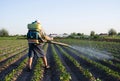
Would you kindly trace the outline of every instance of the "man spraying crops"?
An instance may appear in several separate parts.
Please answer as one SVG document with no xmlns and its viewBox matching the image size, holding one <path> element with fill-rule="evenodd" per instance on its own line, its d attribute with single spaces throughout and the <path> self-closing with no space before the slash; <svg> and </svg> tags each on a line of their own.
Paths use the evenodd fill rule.
<svg viewBox="0 0 120 81">
<path fill-rule="evenodd" d="M 41 57 L 45 66 L 45 68 L 49 68 L 51 66 L 48 65 L 46 56 L 42 48 L 43 43 L 48 40 L 50 41 L 54 39 L 52 38 L 51 38 L 45 34 L 45 33 L 42 28 L 40 23 L 38 21 L 34 21 L 36 22 L 32 22 L 31 24 L 28 24 L 28 30 L 27 37 L 29 48 L 28 57 L 29 55 L 28 64 L 28 68 L 29 66 L 28 71 L 31 71 L 32 67 L 32 64 L 33 58 L 36 54 L 37 57 Z"/>
</svg>

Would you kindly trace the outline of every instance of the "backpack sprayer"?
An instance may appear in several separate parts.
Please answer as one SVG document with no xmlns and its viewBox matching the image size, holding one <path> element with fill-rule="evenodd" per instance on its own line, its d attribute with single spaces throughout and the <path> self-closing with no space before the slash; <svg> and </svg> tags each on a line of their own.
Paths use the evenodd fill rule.
<svg viewBox="0 0 120 81">
<path fill-rule="evenodd" d="M 43 40 L 42 37 L 40 33 L 42 32 L 42 34 L 46 34 L 45 33 L 42 29 L 42 28 L 41 24 L 37 21 L 35 21 L 29 24 L 28 25 L 28 30 L 29 30 L 27 34 L 27 38 L 29 43 L 35 43 L 44 42 L 44 38 Z M 58 44 L 59 45 L 70 47 L 73 47 L 67 44 L 53 41 L 47 41 L 46 43 Z M 40 31 L 41 30 L 43 31 Z"/>
</svg>

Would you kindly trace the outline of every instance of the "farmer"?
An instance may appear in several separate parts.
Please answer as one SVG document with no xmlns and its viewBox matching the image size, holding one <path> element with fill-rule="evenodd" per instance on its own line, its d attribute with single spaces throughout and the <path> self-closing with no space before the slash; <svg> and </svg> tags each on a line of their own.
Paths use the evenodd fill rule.
<svg viewBox="0 0 120 81">
<path fill-rule="evenodd" d="M 29 59 L 28 60 L 28 71 L 31 71 L 32 67 L 32 64 L 33 58 L 36 54 L 37 57 L 41 57 L 45 66 L 46 70 L 47 69 L 51 67 L 48 65 L 46 56 L 43 49 L 42 50 L 43 43 L 46 41 L 50 41 L 54 39 L 52 38 L 51 38 L 45 34 L 45 33 L 42 28 L 40 23 L 38 21 L 34 21 L 36 22 L 32 22 L 31 24 L 28 24 L 28 30 L 27 37 L 29 48 L 28 55 Z"/>
</svg>

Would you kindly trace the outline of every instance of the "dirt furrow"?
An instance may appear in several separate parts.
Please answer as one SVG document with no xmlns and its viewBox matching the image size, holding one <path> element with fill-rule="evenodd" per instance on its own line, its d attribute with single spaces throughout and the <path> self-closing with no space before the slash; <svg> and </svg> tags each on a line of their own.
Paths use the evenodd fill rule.
<svg viewBox="0 0 120 81">
<path fill-rule="evenodd" d="M 10 73 L 13 69 L 17 68 L 22 61 L 24 59 L 28 56 L 26 55 L 25 55 L 19 59 L 15 62 L 7 67 L 7 68 L 0 72 L 0 81 L 4 81 L 5 76 Z"/>
<path fill-rule="evenodd" d="M 16 53 L 11 53 L 7 55 L 4 55 L 8 57 L 2 57 L 2 59 L 0 61 L 0 65 L 10 59 L 23 52 L 27 50 L 29 48 L 25 48 L 27 49 L 23 49 L 23 50 L 19 52 L 18 50 Z"/>
<path fill-rule="evenodd" d="M 50 69 L 46 69 L 44 73 L 44 76 L 42 81 L 59 81 L 59 79 L 56 65 L 55 64 L 54 58 L 52 52 L 51 45 L 49 43 L 48 47 L 47 52 L 46 56 L 47 55 L 48 62 L 50 66 Z"/>
<path fill-rule="evenodd" d="M 111 69 L 120 73 L 120 68 L 119 68 L 115 66 L 105 62 L 101 60 L 99 60 L 96 62 L 100 63 L 105 66 L 109 67 Z"/>
<path fill-rule="evenodd" d="M 21 53 L 24 53 L 27 49 L 24 50 L 14 55 L 9 57 L 2 61 L 0 61 L 0 66 L 1 64 L 0 68 L 2 65 L 5 65 L 3 64 L 9 60 L 9 59 L 13 58 Z"/>
<path fill-rule="evenodd" d="M 57 52 L 57 53 L 59 56 L 63 64 L 66 68 L 69 73 L 70 73 L 72 80 L 70 81 L 90 81 L 86 78 L 85 77 L 80 71 L 68 58 L 62 54 L 58 47 L 55 46 L 55 48 Z"/>
<path fill-rule="evenodd" d="M 119 60 L 115 58 L 115 59 L 110 60 L 115 64 L 118 63 L 120 64 L 120 60 Z"/>
<path fill-rule="evenodd" d="M 94 66 L 93 64 L 89 63 L 85 60 L 79 57 L 69 50 L 62 46 L 62 47 L 67 53 L 73 57 L 80 63 L 82 67 L 89 70 L 90 72 L 91 70 L 91 72 L 95 77 L 99 78 L 103 81 L 116 81 L 116 78 L 112 77 L 113 76 L 108 75 L 102 70 L 99 68 Z M 78 51 L 78 53 L 79 53 L 79 52 Z"/>
<path fill-rule="evenodd" d="M 117 59 L 114 58 L 109 58 L 113 56 L 109 56 L 109 55 L 107 56 L 107 54 L 106 53 L 104 54 L 104 51 L 103 54 L 104 56 L 102 56 L 102 54 L 101 55 L 99 53 L 103 53 L 99 51 L 99 52 L 96 52 L 96 48 L 94 53 L 94 50 L 92 50 L 91 49 L 89 50 L 90 51 L 90 55 L 89 52 L 87 53 L 84 47 L 84 48 L 83 47 L 81 48 L 80 46 L 79 49 L 78 49 L 77 45 L 76 48 L 74 47 L 75 50 L 78 50 L 80 54 L 81 54 L 87 58 L 89 58 L 90 60 L 95 61 L 107 67 L 108 67 L 113 70 L 118 72 L 120 72 L 120 68 L 115 66 L 114 63 L 119 63 L 119 61 Z M 113 64 L 108 63 L 108 61 L 110 61 L 113 62 Z M 98 53 L 98 55 L 96 53 Z M 106 56 L 105 58 L 104 56 Z M 92 54 L 91 51 L 92 51 Z M 80 50 L 80 49 L 82 49 Z M 82 52 L 81 51 L 82 50 Z M 87 48 L 88 49 L 88 48 Z M 88 50 L 87 50 L 88 51 Z M 105 60 L 105 61 L 104 61 Z M 114 61 L 114 62 L 113 62 Z"/>
<path fill-rule="evenodd" d="M 22 72 L 18 77 L 16 81 L 30 81 L 33 75 L 33 71 L 35 66 L 37 62 L 37 58 L 35 56 L 33 59 L 32 67 L 33 66 L 31 71 L 29 72 L 27 71 L 28 67 L 28 66 L 25 67 Z"/>
</svg>

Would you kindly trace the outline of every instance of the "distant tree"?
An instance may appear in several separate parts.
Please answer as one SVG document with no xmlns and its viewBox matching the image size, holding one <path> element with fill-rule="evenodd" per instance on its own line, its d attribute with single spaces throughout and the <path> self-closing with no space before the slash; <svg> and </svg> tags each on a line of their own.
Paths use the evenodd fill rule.
<svg viewBox="0 0 120 81">
<path fill-rule="evenodd" d="M 70 34 L 73 36 L 77 34 L 74 32 Z"/>
<path fill-rule="evenodd" d="M 93 31 L 91 31 L 90 36 L 95 36 L 95 32 Z"/>
<path fill-rule="evenodd" d="M 77 35 L 81 36 L 82 34 L 81 33 L 77 33 Z"/>
<path fill-rule="evenodd" d="M 76 37 L 76 33 L 74 32 L 70 34 L 69 37 L 70 38 L 74 38 L 75 35 Z"/>
<path fill-rule="evenodd" d="M 95 34 L 93 38 L 95 39 L 99 39 L 101 37 L 97 34 Z"/>
<path fill-rule="evenodd" d="M 119 33 L 116 35 L 120 35 L 120 31 Z"/>
<path fill-rule="evenodd" d="M 63 33 L 63 35 L 69 35 L 67 33 Z"/>
<path fill-rule="evenodd" d="M 0 36 L 4 36 L 2 37 L 6 36 L 9 36 L 9 34 L 7 30 L 3 28 L 3 29 L 0 30 Z"/>
<path fill-rule="evenodd" d="M 115 29 L 111 28 L 108 32 L 109 37 L 110 36 L 117 35 L 117 33 Z"/>
<path fill-rule="evenodd" d="M 77 33 L 78 36 L 83 36 L 85 34 L 83 33 Z"/>
</svg>

